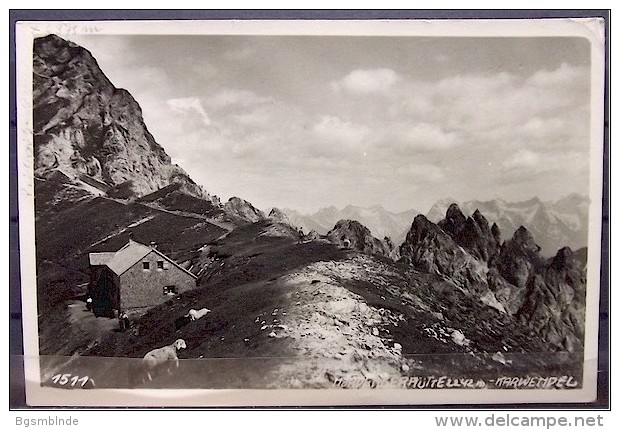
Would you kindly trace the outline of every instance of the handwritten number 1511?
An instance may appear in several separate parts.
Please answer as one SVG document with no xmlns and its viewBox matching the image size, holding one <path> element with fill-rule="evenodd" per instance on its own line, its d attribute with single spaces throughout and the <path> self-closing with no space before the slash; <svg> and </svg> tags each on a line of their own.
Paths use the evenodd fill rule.
<svg viewBox="0 0 620 430">
<path fill-rule="evenodd" d="M 60 385 L 66 385 L 70 382 L 70 386 L 75 387 L 79 382 L 81 387 L 84 387 L 88 381 L 90 377 L 86 376 L 81 377 L 77 375 L 72 376 L 72 374 L 58 374 L 52 377 L 52 383 Z"/>
</svg>

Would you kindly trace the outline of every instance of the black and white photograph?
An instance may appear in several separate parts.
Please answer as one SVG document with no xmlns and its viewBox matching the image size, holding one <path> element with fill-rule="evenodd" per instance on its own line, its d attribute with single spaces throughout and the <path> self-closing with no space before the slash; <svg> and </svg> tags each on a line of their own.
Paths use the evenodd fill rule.
<svg viewBox="0 0 620 430">
<path fill-rule="evenodd" d="M 32 405 L 53 405 L 179 405 L 313 405 L 586 402 L 596 398 L 600 282 L 603 155 L 604 23 L 601 19 L 329 22 L 269 21 L 20 22 L 17 27 L 21 272 L 27 395 Z"/>
</svg>

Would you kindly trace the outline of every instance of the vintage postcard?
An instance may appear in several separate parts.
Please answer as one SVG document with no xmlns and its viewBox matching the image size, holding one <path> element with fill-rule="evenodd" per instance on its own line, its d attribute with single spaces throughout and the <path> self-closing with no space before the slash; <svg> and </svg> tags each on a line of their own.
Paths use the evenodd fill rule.
<svg viewBox="0 0 620 430">
<path fill-rule="evenodd" d="M 18 22 L 16 31 L 18 84 L 20 228 L 27 401 L 31 405 L 60 406 L 412 405 L 431 404 L 590 402 L 596 398 L 601 247 L 603 141 L 604 23 L 602 19 L 532 19 L 524 20 Z"/>
</svg>

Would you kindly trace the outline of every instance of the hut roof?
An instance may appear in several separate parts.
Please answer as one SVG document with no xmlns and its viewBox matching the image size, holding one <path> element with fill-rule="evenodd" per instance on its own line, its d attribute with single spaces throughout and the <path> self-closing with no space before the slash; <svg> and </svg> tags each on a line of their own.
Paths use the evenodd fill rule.
<svg viewBox="0 0 620 430">
<path fill-rule="evenodd" d="M 96 266 L 97 265 L 107 265 L 112 259 L 115 255 L 117 253 L 113 252 L 99 252 L 95 253 L 90 253 L 89 256 L 89 261 L 90 265 Z"/>
<path fill-rule="evenodd" d="M 116 275 L 120 276 L 151 252 L 154 252 L 194 278 L 196 278 L 195 275 L 156 249 L 152 247 L 144 245 L 129 238 L 129 242 L 116 252 L 111 252 L 89 253 L 90 265 L 107 265 Z"/>
</svg>

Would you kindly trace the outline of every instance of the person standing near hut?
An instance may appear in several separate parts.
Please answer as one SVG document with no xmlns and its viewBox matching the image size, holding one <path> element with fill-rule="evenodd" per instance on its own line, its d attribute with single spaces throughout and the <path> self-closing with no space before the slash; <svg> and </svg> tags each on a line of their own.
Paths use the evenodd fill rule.
<svg viewBox="0 0 620 430">
<path fill-rule="evenodd" d="M 119 324 L 121 332 L 125 332 L 130 327 L 130 323 L 129 318 L 125 311 L 122 311 L 120 315 L 119 316 Z"/>
</svg>

